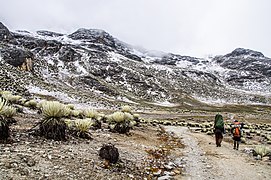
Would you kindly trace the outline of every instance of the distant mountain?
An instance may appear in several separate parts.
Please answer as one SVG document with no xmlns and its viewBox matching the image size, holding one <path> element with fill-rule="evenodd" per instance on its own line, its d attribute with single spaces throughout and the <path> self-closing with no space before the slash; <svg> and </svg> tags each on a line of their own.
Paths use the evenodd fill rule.
<svg viewBox="0 0 271 180">
<path fill-rule="evenodd" d="M 218 103 L 229 104 L 271 104 L 271 59 L 256 51 L 239 48 L 228 54 L 205 59 L 168 53 L 147 51 L 122 42 L 103 30 L 91 29 L 80 29 L 69 35 L 47 31 L 39 31 L 32 33 L 25 31 L 11 32 L 0 22 L 0 80 L 0 90 L 11 90 L 18 93 L 33 94 L 41 96 L 50 96 L 64 101 L 86 103 L 99 107 L 112 107 L 121 103 L 128 103 L 136 105 L 173 106 L 195 107 Z"/>
</svg>

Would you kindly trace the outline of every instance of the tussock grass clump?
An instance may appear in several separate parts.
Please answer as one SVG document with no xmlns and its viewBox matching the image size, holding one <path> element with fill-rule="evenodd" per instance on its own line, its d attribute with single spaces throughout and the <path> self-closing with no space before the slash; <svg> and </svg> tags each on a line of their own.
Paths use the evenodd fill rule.
<svg viewBox="0 0 271 180">
<path fill-rule="evenodd" d="M 63 118 L 64 117 L 66 116 L 65 105 L 59 102 L 55 101 L 47 101 L 47 102 L 43 104 L 41 109 L 43 117 L 42 121 L 39 124 L 39 129 L 40 135 L 41 135 L 49 139 L 60 140 L 65 140 L 66 138 L 66 130 L 67 126 Z"/>
</svg>

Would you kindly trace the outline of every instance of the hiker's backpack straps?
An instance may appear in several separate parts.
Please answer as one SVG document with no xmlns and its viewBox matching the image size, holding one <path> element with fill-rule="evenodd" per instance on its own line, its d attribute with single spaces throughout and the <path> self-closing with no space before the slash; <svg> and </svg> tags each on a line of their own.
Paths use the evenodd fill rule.
<svg viewBox="0 0 271 180">
<path fill-rule="evenodd" d="M 241 126 L 240 122 L 234 122 L 233 136 L 236 137 L 241 137 Z"/>
</svg>

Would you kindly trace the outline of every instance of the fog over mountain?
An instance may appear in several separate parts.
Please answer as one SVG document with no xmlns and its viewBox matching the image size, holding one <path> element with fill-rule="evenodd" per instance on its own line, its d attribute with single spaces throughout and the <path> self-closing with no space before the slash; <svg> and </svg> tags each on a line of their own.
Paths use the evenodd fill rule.
<svg viewBox="0 0 271 180">
<path fill-rule="evenodd" d="M 41 29 L 70 34 L 80 28 L 88 28 L 102 29 L 114 36 L 129 44 L 143 47 L 150 50 L 154 50 L 199 57 L 203 58 L 209 55 L 225 54 L 239 47 L 260 51 L 271 58 L 270 46 L 271 36 L 270 37 L 271 26 L 269 18 L 271 14 L 269 7 L 271 7 L 271 1 L 267 0 L 262 0 L 258 1 L 252 0 L 203 0 L 171 0 L 167 1 L 161 0 L 110 0 L 101 0 L 97 1 L 93 0 L 81 0 L 77 1 L 69 0 L 48 0 L 44 1 L 38 0 L 26 0 L 22 1 L 14 0 L 2 1 L 0 15 L 2 21 L 12 30 L 27 30 L 33 32 Z"/>
</svg>

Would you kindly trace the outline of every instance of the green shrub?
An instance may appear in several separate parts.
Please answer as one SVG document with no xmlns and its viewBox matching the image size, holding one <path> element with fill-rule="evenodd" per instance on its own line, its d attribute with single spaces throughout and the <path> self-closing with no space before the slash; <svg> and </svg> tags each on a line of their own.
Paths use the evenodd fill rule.
<svg viewBox="0 0 271 180">
<path fill-rule="evenodd" d="M 125 112 L 124 111 L 124 116 L 125 120 L 132 121 L 134 120 L 134 116 L 132 114 Z"/>
</svg>

